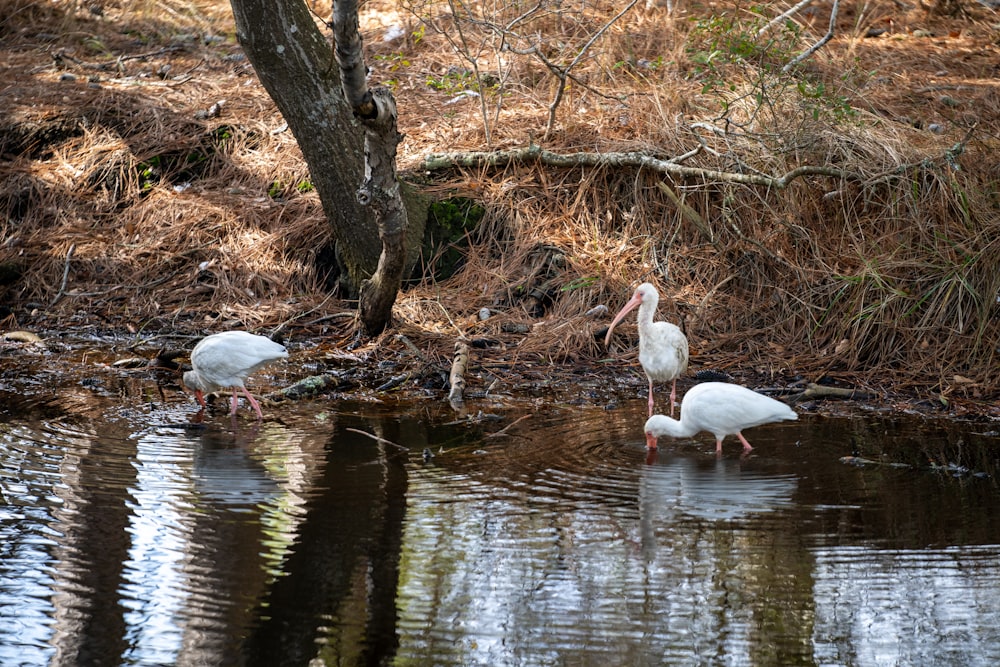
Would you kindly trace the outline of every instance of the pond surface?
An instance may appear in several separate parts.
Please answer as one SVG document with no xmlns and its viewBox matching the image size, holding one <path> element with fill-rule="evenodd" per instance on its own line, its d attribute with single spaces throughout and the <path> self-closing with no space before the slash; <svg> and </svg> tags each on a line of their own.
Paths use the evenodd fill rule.
<svg viewBox="0 0 1000 667">
<path fill-rule="evenodd" d="M 642 430 L 646 401 L 640 396 L 611 410 L 525 399 L 468 404 L 500 418 L 464 421 L 440 401 L 395 404 L 329 400 L 265 406 L 266 421 L 256 424 L 244 407 L 234 422 L 222 409 L 195 425 L 196 405 L 180 394 L 140 390 L 121 398 L 106 385 L 65 387 L 47 397 L 42 378 L 25 385 L 0 384 L 0 666 L 17 665 L 858 665 L 1000 665 L 1000 497 L 996 454 L 1000 438 L 979 425 L 866 415 L 831 418 L 803 413 L 800 421 L 760 427 L 746 432 L 755 449 L 747 459 L 734 439 L 718 459 L 710 436 L 661 443 L 659 454 L 647 461 Z M 840 459 L 855 452 L 883 463 L 851 466 Z"/>
</svg>

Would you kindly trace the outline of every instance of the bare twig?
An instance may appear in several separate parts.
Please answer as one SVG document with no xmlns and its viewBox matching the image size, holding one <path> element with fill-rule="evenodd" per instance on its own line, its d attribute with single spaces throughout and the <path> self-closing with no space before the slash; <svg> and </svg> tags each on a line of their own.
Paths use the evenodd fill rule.
<svg viewBox="0 0 1000 667">
<path fill-rule="evenodd" d="M 75 244 L 72 243 L 66 254 L 62 279 L 60 287 L 55 297 L 51 302 L 49 307 L 55 306 L 61 299 L 64 295 L 68 280 L 68 276 L 70 268 L 70 261 L 75 250 Z"/>
<path fill-rule="evenodd" d="M 474 52 L 459 20 L 460 14 L 455 4 L 455 0 L 448 0 L 454 25 L 458 34 L 458 41 L 453 40 L 446 31 L 440 31 L 452 45 L 454 49 L 464 57 L 472 69 L 477 84 L 480 110 L 483 120 L 484 135 L 487 146 L 492 145 L 492 132 L 484 93 L 486 88 L 483 76 L 479 66 L 479 59 L 478 54 Z M 473 11 L 461 3 L 471 17 Z"/>
<path fill-rule="evenodd" d="M 544 136 L 548 140 L 554 128 L 557 108 L 561 102 L 567 83 L 567 79 L 570 71 L 579 64 L 582 59 L 589 51 L 592 45 L 613 25 L 636 5 L 638 0 L 633 0 L 592 35 L 590 39 L 583 45 L 574 59 L 564 68 L 556 66 L 541 57 L 541 53 L 536 49 L 536 54 L 556 76 L 559 82 L 551 103 L 549 107 L 549 115 Z"/>
<path fill-rule="evenodd" d="M 397 334 L 396 339 L 403 343 L 406 348 L 420 361 L 427 364 L 427 359 L 423 354 L 408 337 L 402 334 Z"/>
<path fill-rule="evenodd" d="M 293 316 L 283 321 L 274 328 L 274 331 L 278 331 L 283 329 L 292 322 L 316 311 L 323 307 L 332 296 L 332 294 L 328 294 L 318 305 L 302 313 L 297 313 Z M 332 318 L 345 315 L 345 314 L 334 314 L 332 315 L 328 315 L 308 323 L 305 326 L 317 323 L 326 319 Z M 350 313 L 346 315 L 353 317 L 356 313 Z"/>
<path fill-rule="evenodd" d="M 387 444 L 399 448 L 400 450 L 409 451 L 407 447 L 373 434 L 362 430 L 348 427 L 344 430 L 366 436 L 382 444 Z"/>
<path fill-rule="evenodd" d="M 175 278 L 175 274 L 168 274 L 155 280 L 140 285 L 120 284 L 109 287 L 105 289 L 83 292 L 77 291 L 70 295 L 66 295 L 64 291 L 66 284 L 69 256 L 72 252 L 72 247 L 66 258 L 67 264 L 64 270 L 63 283 L 60 289 L 60 293 L 54 301 L 49 305 L 53 305 L 64 296 L 71 296 L 75 298 L 79 298 L 99 296 L 103 296 L 116 291 L 124 289 L 129 289 L 137 291 L 143 291 L 155 287 Z"/>
<path fill-rule="evenodd" d="M 813 3 L 815 0 L 801 0 L 801 1 L 784 12 L 775 17 L 759 30 L 757 34 L 758 39 L 775 26 Z"/>
<path fill-rule="evenodd" d="M 502 429 L 496 432 L 489 434 L 484 437 L 491 438 L 500 437 L 507 434 L 508 430 L 510 429 L 522 421 L 529 418 L 532 415 L 528 414 L 519 418 L 506 426 Z"/>
<path fill-rule="evenodd" d="M 839 7 L 839 0 L 833 0 L 828 31 L 823 37 L 812 46 L 798 56 L 794 58 L 782 68 L 782 72 L 786 73 L 817 51 L 831 39 L 834 33 Z"/>
<path fill-rule="evenodd" d="M 355 318 L 358 314 L 354 311 L 344 311 L 346 312 L 333 313 L 322 316 L 304 323 L 302 326 L 307 327 L 312 326 L 327 321 L 337 319 L 348 319 Z M 299 317 L 299 314 L 282 323 L 282 326 L 286 325 Z M 314 308 L 303 314 L 307 314 L 316 310 L 316 308 Z"/>
</svg>

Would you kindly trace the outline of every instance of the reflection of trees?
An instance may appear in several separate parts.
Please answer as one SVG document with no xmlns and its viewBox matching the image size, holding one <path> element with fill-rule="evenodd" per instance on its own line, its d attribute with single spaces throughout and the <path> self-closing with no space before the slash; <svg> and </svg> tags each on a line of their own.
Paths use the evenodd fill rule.
<svg viewBox="0 0 1000 667">
<path fill-rule="evenodd" d="M 4 460 L 3 473 L 14 472 L 18 502 L 35 501 L 0 552 L 19 556 L 0 565 L 0 581 L 22 581 L 23 600 L 8 597 L 14 586 L 0 590 L 0 599 L 13 603 L 0 611 L 0 618 L 32 628 L 30 637 L 12 630 L 0 632 L 17 646 L 38 647 L 39 659 L 19 657 L 34 664 L 44 663 L 45 641 L 53 648 L 51 665 L 128 664 L 305 664 L 323 650 L 353 664 L 382 663 L 395 649 L 395 597 L 401 530 L 405 507 L 406 475 L 400 450 L 339 429 L 330 440 L 331 426 L 321 423 L 306 432 L 277 422 L 253 424 L 222 418 L 187 430 L 136 424 L 129 416 L 111 417 L 86 399 L 44 422 L 22 424 L 3 434 L 0 449 L 5 455 L 15 448 L 22 461 Z M 427 441 L 424 427 L 402 435 L 393 421 L 381 436 L 423 449 Z M 370 431 L 361 418 L 345 417 L 342 423 Z M 80 420 L 74 413 L 100 413 Z M 0 649 L 0 663 L 13 654 Z M 79 421 L 93 428 L 67 425 Z"/>
<path fill-rule="evenodd" d="M 809 484 L 802 484 L 797 499 L 802 504 L 837 505 L 811 518 L 820 534 L 839 534 L 845 542 L 863 543 L 874 535 L 907 549 L 954 544 L 994 544 L 1000 523 L 997 513 L 983 510 L 996 505 L 1000 484 L 1000 461 L 996 456 L 995 438 L 980 434 L 974 424 L 953 421 L 867 416 L 848 420 L 817 420 L 810 426 L 810 438 L 816 451 L 828 452 L 831 460 L 852 453 L 886 465 L 858 466 L 847 465 L 811 466 Z"/>
<path fill-rule="evenodd" d="M 400 577 L 400 663 L 517 664 L 556 656 L 564 664 L 704 664 L 708 662 L 743 664 L 794 664 L 810 655 L 812 607 L 809 550 L 797 524 L 787 518 L 795 509 L 796 477 L 747 470 L 739 461 L 663 452 L 656 466 L 643 466 L 642 436 L 615 438 L 622 429 L 597 413 L 590 419 L 577 413 L 571 436 L 565 436 L 565 423 L 550 431 L 540 422 L 503 446 L 489 445 L 476 457 L 461 451 L 439 458 L 436 466 L 413 473 Z"/>
<path fill-rule="evenodd" d="M 187 594 L 177 613 L 182 638 L 176 664 L 228 664 L 240 651 L 244 635 L 255 621 L 254 604 L 266 592 L 301 521 L 302 497 L 311 492 L 324 464 L 322 441 L 274 423 L 244 425 L 234 420 L 222 428 L 215 424 L 198 434 L 187 492 L 191 509 L 178 522 L 184 532 L 179 587 Z"/>
<path fill-rule="evenodd" d="M 221 418 L 191 432 L 138 426 L 128 417 L 92 420 L 94 425 L 21 424 L 0 438 L 2 472 L 20 485 L 1 515 L 3 584 L 45 568 L 32 589 L 40 596 L 4 610 L 11 589 L 0 588 L 0 620 L 17 622 L 19 614 L 45 615 L 33 641 L 54 648 L 53 665 L 121 663 L 303 665 L 318 657 L 330 664 L 516 664 L 545 662 L 631 664 L 800 664 L 820 661 L 868 664 L 892 653 L 913 664 L 937 664 L 983 654 L 982 665 L 995 664 L 1000 608 L 989 595 L 1000 582 L 995 564 L 998 506 L 994 480 L 892 468 L 857 468 L 836 463 L 845 446 L 844 427 L 810 423 L 808 447 L 777 441 L 784 428 L 763 429 L 755 457 L 718 459 L 686 442 L 662 450 L 653 464 L 643 465 L 644 445 L 632 422 L 578 410 L 562 422 L 535 415 L 498 438 L 483 438 L 505 424 L 434 426 L 436 419 L 365 417 L 347 414 L 303 428 L 272 422 L 250 425 Z M 961 446 L 956 437 L 924 438 L 914 455 L 911 434 L 888 439 L 906 456 L 951 458 Z M 346 429 L 368 430 L 410 449 L 408 453 Z M 436 455 L 430 464 L 403 467 L 428 445 Z M 4 524 L 20 512 L 15 533 Z M 0 644 L 14 632 L 0 628 Z"/>
<path fill-rule="evenodd" d="M 815 571 L 817 608 L 814 636 L 816 660 L 822 664 L 892 665 L 961 665 L 965 667 L 992 667 L 1000 663 L 1000 600 L 996 593 L 1000 584 L 1000 567 L 995 546 L 936 550 L 904 550 L 835 545 L 817 550 Z"/>
<path fill-rule="evenodd" d="M 178 431 L 135 433 L 135 424 L 123 419 L 100 419 L 96 432 L 77 437 L 63 454 L 59 484 L 54 488 L 64 502 L 62 508 L 53 512 L 52 530 L 59 535 L 52 557 L 55 564 L 54 629 L 50 642 L 56 649 L 55 665 L 111 664 L 117 655 L 127 662 L 168 662 L 174 664 L 225 664 L 240 647 L 244 630 L 252 623 L 253 600 L 262 595 L 274 573 L 265 564 L 280 558 L 261 545 L 282 546 L 268 537 L 266 516 L 280 515 L 283 531 L 294 532 L 296 498 L 312 489 L 311 471 L 321 464 L 310 451 L 310 438 L 280 429 L 259 435 L 254 429 L 243 431 L 234 421 L 231 428 L 212 424 L 192 437 Z M 253 455 L 254 448 L 269 450 L 271 458 L 281 458 L 280 470 L 267 471 L 268 461 Z"/>
<path fill-rule="evenodd" d="M 50 527 L 57 541 L 52 550 L 54 588 L 52 600 L 54 624 L 50 642 L 56 651 L 50 665 L 100 665 L 107 656 L 121 656 L 127 650 L 125 612 L 118 593 L 124 582 L 123 565 L 127 559 L 130 542 L 127 529 L 131 512 L 127 504 L 127 490 L 135 481 L 135 470 L 130 461 L 130 455 L 135 445 L 126 426 L 120 423 L 109 423 L 100 438 L 90 431 L 72 434 L 64 433 L 61 437 L 69 436 L 64 455 L 59 462 L 58 482 L 51 491 L 61 500 L 61 507 L 53 509 Z"/>
<path fill-rule="evenodd" d="M 669 572 L 669 591 L 654 592 L 654 598 L 673 595 L 675 607 L 659 611 L 673 616 L 674 631 L 664 634 L 672 640 L 662 647 L 666 652 L 691 643 L 689 637 L 719 637 L 727 640 L 712 648 L 721 652 L 719 657 L 760 665 L 796 664 L 811 653 L 810 638 L 813 617 L 810 573 L 812 561 L 807 542 L 789 517 L 799 480 L 795 476 L 757 472 L 735 459 L 706 459 L 667 455 L 654 466 L 643 467 L 639 494 L 642 547 L 647 572 Z M 696 598 L 715 613 L 698 613 L 696 605 L 678 614 L 677 590 L 696 591 Z"/>
<path fill-rule="evenodd" d="M 328 460 L 318 486 L 329 491 L 311 498 L 289 554 L 282 568 L 284 575 L 275 580 L 257 609 L 261 619 L 246 643 L 243 654 L 249 665 L 305 665 L 318 654 L 327 658 L 327 664 L 381 664 L 394 654 L 397 645 L 395 603 L 402 524 L 405 512 L 406 472 L 400 450 L 339 428 L 327 444 Z M 420 446 L 423 429 L 412 423 L 402 427 L 393 422 L 385 422 L 381 436 L 395 442 L 404 442 L 412 449 Z M 343 417 L 337 426 L 364 427 L 361 421 Z"/>
</svg>

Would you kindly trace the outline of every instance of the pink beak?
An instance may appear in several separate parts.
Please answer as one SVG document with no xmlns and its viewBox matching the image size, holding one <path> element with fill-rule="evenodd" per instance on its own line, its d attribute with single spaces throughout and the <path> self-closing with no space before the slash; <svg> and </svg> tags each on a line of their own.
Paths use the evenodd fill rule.
<svg viewBox="0 0 1000 667">
<path fill-rule="evenodd" d="M 620 312 L 616 315 L 608 329 L 605 340 L 605 346 L 609 344 L 612 332 L 615 326 L 632 310 L 641 304 L 641 297 L 639 294 L 635 294 L 625 305 Z"/>
</svg>

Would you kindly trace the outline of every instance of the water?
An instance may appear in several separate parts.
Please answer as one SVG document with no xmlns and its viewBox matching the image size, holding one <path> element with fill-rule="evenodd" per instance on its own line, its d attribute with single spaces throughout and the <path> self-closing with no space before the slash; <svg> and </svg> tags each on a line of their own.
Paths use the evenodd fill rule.
<svg viewBox="0 0 1000 667">
<path fill-rule="evenodd" d="M 269 407 L 265 423 L 213 413 L 195 425 L 195 404 L 173 392 L 165 403 L 149 389 L 123 393 L 83 384 L 64 388 L 50 399 L 37 386 L 29 399 L 0 385 L 0 665 L 689 665 L 994 665 L 1000 663 L 1000 512 L 996 454 L 1000 438 L 979 425 L 871 415 L 815 416 L 747 431 L 755 452 L 746 459 L 734 439 L 717 459 L 710 435 L 676 442 L 664 437 L 659 454 L 647 461 L 641 429 L 646 401 L 629 402 L 617 410 L 517 400 L 479 406 L 501 418 L 462 421 L 441 401 L 401 404 L 325 400 Z M 886 465 L 850 465 L 839 460 L 855 451 Z"/>
</svg>

